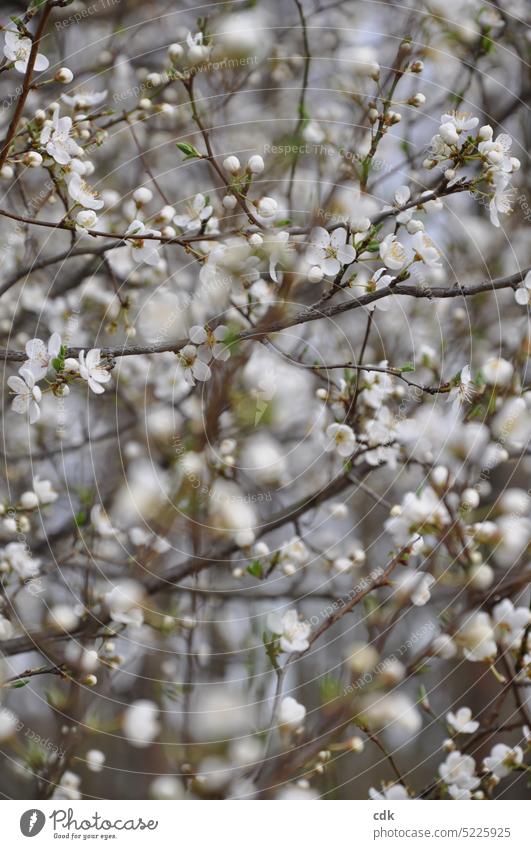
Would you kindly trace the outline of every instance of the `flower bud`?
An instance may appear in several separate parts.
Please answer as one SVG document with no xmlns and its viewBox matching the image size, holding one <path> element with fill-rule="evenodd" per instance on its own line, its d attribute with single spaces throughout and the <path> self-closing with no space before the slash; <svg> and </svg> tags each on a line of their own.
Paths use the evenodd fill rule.
<svg viewBox="0 0 531 849">
<path fill-rule="evenodd" d="M 92 210 L 81 210 L 76 216 L 76 223 L 81 227 L 88 229 L 93 228 L 97 221 L 97 214 Z"/>
<path fill-rule="evenodd" d="M 133 195 L 133 199 L 137 206 L 142 206 L 148 204 L 152 200 L 153 194 L 150 190 L 144 187 L 140 187 L 134 191 Z"/>
<path fill-rule="evenodd" d="M 31 491 L 27 491 L 22 494 L 20 501 L 21 506 L 25 509 L 33 509 L 38 506 L 38 498 L 35 492 Z"/>
<path fill-rule="evenodd" d="M 257 210 L 260 216 L 265 217 L 270 217 L 274 216 L 277 210 L 278 206 L 277 201 L 270 197 L 264 196 L 266 197 L 261 198 L 257 205 Z"/>
<path fill-rule="evenodd" d="M 173 43 L 168 46 L 167 53 L 169 58 L 171 62 L 175 64 L 180 61 L 183 55 L 183 49 L 181 45 L 177 43 Z"/>
<path fill-rule="evenodd" d="M 361 753 L 364 749 L 364 741 L 358 736 L 353 736 L 349 742 L 349 747 L 352 752 L 357 753 Z"/>
<path fill-rule="evenodd" d="M 468 580 L 467 585 L 473 588 L 473 589 L 482 590 L 486 589 L 492 585 L 494 578 L 494 573 L 492 568 L 487 564 L 484 563 L 472 566 L 468 574 Z"/>
<path fill-rule="evenodd" d="M 157 223 L 167 224 L 171 222 L 176 212 L 173 206 L 166 205 L 157 213 L 156 218 Z"/>
<path fill-rule="evenodd" d="M 265 166 L 263 158 L 259 155 L 254 155 L 249 158 L 247 165 L 250 172 L 255 175 L 260 175 L 263 171 Z"/>
<path fill-rule="evenodd" d="M 477 490 L 472 488 L 468 488 L 463 491 L 461 498 L 461 505 L 463 509 L 476 509 L 480 502 L 480 498 L 479 494 Z"/>
<path fill-rule="evenodd" d="M 28 167 L 39 167 L 42 163 L 43 159 L 41 154 L 36 151 L 30 151 L 25 154 L 24 159 L 24 164 Z"/>
<path fill-rule="evenodd" d="M 151 87 L 157 87 L 161 85 L 162 81 L 160 74 L 156 73 L 151 73 L 147 75 L 145 83 Z"/>
<path fill-rule="evenodd" d="M 238 157 L 231 155 L 226 158 L 223 162 L 223 167 L 226 172 L 232 175 L 235 175 L 239 173 L 241 166 Z"/>
<path fill-rule="evenodd" d="M 74 78 L 73 72 L 69 68 L 63 67 L 56 72 L 54 77 L 55 81 L 64 84 L 68 84 L 72 82 Z"/>
<path fill-rule="evenodd" d="M 308 274 L 308 278 L 309 282 L 314 283 L 318 283 L 322 280 L 324 275 L 322 269 L 318 266 L 312 266 L 309 270 Z"/>
</svg>

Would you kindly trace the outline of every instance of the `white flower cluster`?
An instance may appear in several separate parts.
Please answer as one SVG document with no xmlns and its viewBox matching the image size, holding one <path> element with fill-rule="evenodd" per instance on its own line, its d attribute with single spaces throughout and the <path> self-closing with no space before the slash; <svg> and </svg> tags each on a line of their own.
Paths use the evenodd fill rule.
<svg viewBox="0 0 531 849">
<path fill-rule="evenodd" d="M 219 325 L 213 330 L 197 325 L 190 328 L 189 337 L 192 344 L 185 345 L 179 352 L 178 357 L 185 381 L 193 387 L 197 381 L 203 382 L 209 380 L 212 374 L 209 364 L 212 359 L 226 361 L 230 356 L 230 349 L 224 342 L 228 333 L 228 328 L 224 325 Z"/>
<path fill-rule="evenodd" d="M 488 188 L 487 195 L 491 221 L 496 227 L 500 226 L 498 213 L 509 213 L 511 209 L 511 190 L 509 186 L 512 175 L 520 169 L 520 161 L 509 153 L 512 143 L 512 138 L 505 133 L 500 133 L 495 139 L 493 128 L 489 125 L 484 125 L 475 132 L 479 122 L 479 118 L 463 112 L 443 113 L 438 133 L 432 138 L 430 148 L 430 158 L 425 161 L 425 165 L 431 168 L 438 164 L 445 166 L 445 175 L 450 187 L 466 176 L 461 169 L 479 159 L 482 169 L 480 180 L 485 182 Z"/>
<path fill-rule="evenodd" d="M 518 654 L 523 648 L 524 652 L 523 662 L 524 668 L 530 665 L 531 661 L 529 654 L 531 650 L 531 641 L 528 634 L 527 642 L 523 645 L 523 640 L 527 627 L 531 621 L 531 612 L 525 607 L 515 607 L 510 599 L 505 599 L 494 606 L 490 615 L 484 611 L 473 611 L 465 615 L 462 622 L 454 635 L 454 640 L 463 651 L 464 657 L 471 661 L 493 661 L 496 657 L 499 647 L 503 650 Z"/>
<path fill-rule="evenodd" d="M 47 346 L 39 339 L 35 338 L 26 343 L 26 362 L 20 367 L 18 376 L 8 377 L 8 385 L 15 395 L 12 404 L 12 409 L 19 414 L 28 414 L 30 424 L 37 422 L 40 417 L 40 404 L 43 392 L 37 383 L 46 377 L 51 367 L 55 370 L 57 381 L 49 385 L 57 395 L 66 396 L 69 392 L 69 383 L 74 377 L 79 377 L 87 382 L 91 390 L 96 394 L 103 394 L 104 384 L 110 381 L 111 377 L 107 364 L 101 360 L 101 349 L 92 349 L 86 353 L 82 349 L 78 359 L 71 357 L 65 359 L 59 334 L 55 333 L 50 338 Z"/>
<path fill-rule="evenodd" d="M 66 719 L 60 734 L 68 757 L 24 745 L 17 717 L 0 706 L 0 741 L 10 747 L 17 777 L 34 772 L 39 789 L 53 779 L 55 800 L 76 800 L 95 791 L 117 797 L 120 750 L 147 752 L 160 775 L 135 778 L 134 792 L 158 799 L 275 797 L 312 800 L 387 762 L 368 792 L 371 800 L 398 801 L 431 796 L 462 800 L 493 798 L 500 780 L 524 778 L 531 746 L 526 693 L 531 681 L 531 493 L 523 481 L 529 470 L 531 332 L 523 310 L 531 306 L 531 273 L 526 262 L 528 203 L 525 168 L 515 156 L 523 129 L 521 98 L 498 104 L 494 92 L 524 78 L 525 3 L 514 0 L 503 13 L 476 0 L 427 0 L 423 44 L 398 34 L 399 4 L 389 4 L 384 18 L 369 4 L 358 4 L 356 29 L 349 25 L 348 4 L 296 4 L 287 20 L 281 0 L 217 5 L 195 23 L 189 9 L 173 24 L 159 0 L 152 1 L 148 54 L 130 53 L 134 8 L 122 32 L 107 9 L 94 17 L 36 1 L 4 23 L 0 84 L 7 106 L 0 170 L 5 189 L 0 219 L 2 265 L 0 327 L 12 410 L 39 427 L 30 430 L 8 411 L 4 423 L 5 486 L 0 498 L 0 642 L 6 655 L 33 644 L 53 647 L 51 667 L 0 664 L 0 683 L 33 711 L 31 677 L 54 681 L 48 700 Z M 426 778 L 408 767 L 440 726 L 445 737 L 439 762 Z M 430 112 L 430 79 L 444 80 L 477 115 L 493 115 L 489 126 L 443 97 Z M 94 710 L 69 722 L 71 687 L 92 688 Z M 87 31 L 75 29 L 77 75 L 62 64 L 78 18 Z M 446 686 L 434 698 L 422 685 L 425 670 L 435 680 L 442 664 Z M 519 187 L 509 240 L 499 226 Z M 104 742 L 109 729 L 122 733 L 111 761 Z M 94 92 L 83 83 L 95 67 L 106 88 Z M 494 710 L 479 707 L 487 679 Z M 96 704 L 108 691 L 120 694 L 121 703 Z M 181 741 L 177 763 L 167 741 Z M 99 415 L 83 414 L 88 397 Z M 364 751 L 364 769 L 351 764 Z"/>
</svg>

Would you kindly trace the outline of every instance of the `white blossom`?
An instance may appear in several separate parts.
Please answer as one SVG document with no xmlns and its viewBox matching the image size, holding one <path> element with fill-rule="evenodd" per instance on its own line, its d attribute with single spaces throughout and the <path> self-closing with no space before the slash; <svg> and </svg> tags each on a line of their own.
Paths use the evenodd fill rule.
<svg viewBox="0 0 531 849">
<path fill-rule="evenodd" d="M 471 130 L 475 129 L 479 123 L 479 119 L 466 112 L 453 112 L 443 114 L 441 118 L 441 124 L 439 128 L 439 134 L 447 144 L 461 148 Z"/>
<path fill-rule="evenodd" d="M 420 731 L 422 724 L 422 717 L 415 704 L 406 693 L 395 690 L 384 694 L 377 692 L 368 695 L 362 699 L 362 709 L 365 714 L 369 727 L 378 731 L 394 732 L 402 737 L 411 737 Z"/>
<path fill-rule="evenodd" d="M 309 646 L 308 638 L 311 631 L 311 626 L 306 622 L 300 619 L 296 609 L 287 610 L 282 617 L 275 613 L 269 614 L 267 620 L 267 626 L 272 633 L 280 637 L 280 646 L 283 651 L 290 652 L 304 652 Z"/>
<path fill-rule="evenodd" d="M 203 33 L 200 31 L 193 35 L 189 31 L 186 37 L 187 53 L 187 61 L 192 65 L 196 65 L 207 60 L 210 52 L 210 46 L 204 43 L 204 38 Z"/>
<path fill-rule="evenodd" d="M 487 384 L 494 386 L 499 386 L 503 387 L 508 385 L 512 378 L 514 371 L 512 364 L 506 360 L 500 357 L 491 357 L 482 365 L 481 372 Z"/>
<path fill-rule="evenodd" d="M 227 337 L 228 329 L 225 325 L 219 325 L 212 331 L 208 328 L 197 325 L 190 328 L 189 337 L 192 343 L 198 346 L 197 354 L 200 360 L 206 362 L 212 357 L 217 360 L 224 361 L 228 360 L 230 356 L 230 350 L 223 340 Z"/>
<path fill-rule="evenodd" d="M 431 487 L 424 487 L 420 494 L 407 492 L 401 505 L 394 510 L 390 518 L 385 521 L 384 526 L 387 531 L 391 533 L 397 545 L 402 546 L 412 542 L 417 534 L 425 532 L 429 529 L 441 528 L 445 526 L 449 520 L 447 509 L 442 500 Z"/>
<path fill-rule="evenodd" d="M 431 651 L 434 655 L 447 660 L 454 658 L 457 653 L 457 647 L 451 637 L 446 634 L 440 634 L 432 640 Z"/>
<path fill-rule="evenodd" d="M 380 256 L 387 269 L 398 271 L 402 269 L 408 261 L 407 253 L 403 245 L 399 242 L 394 234 L 389 234 L 381 241 L 379 249 Z"/>
<path fill-rule="evenodd" d="M 514 296 L 517 303 L 523 306 L 529 306 L 531 303 L 531 271 L 529 271 L 520 285 L 515 291 Z"/>
<path fill-rule="evenodd" d="M 59 333 L 53 333 L 50 338 L 47 346 L 39 339 L 35 338 L 27 342 L 25 347 L 26 355 L 29 359 L 25 362 L 24 367 L 30 370 L 33 374 L 36 381 L 41 380 L 46 374 L 53 359 L 57 357 L 60 351 L 61 345 L 61 339 Z"/>
<path fill-rule="evenodd" d="M 179 361 L 182 368 L 185 381 L 191 385 L 195 385 L 196 380 L 202 382 L 209 380 L 211 376 L 211 370 L 205 359 L 210 360 L 210 351 L 198 349 L 195 345 L 189 344 L 183 347 L 179 353 Z"/>
<path fill-rule="evenodd" d="M 486 661 L 491 660 L 497 655 L 497 649 L 494 630 L 488 614 L 484 611 L 476 611 L 465 616 L 463 622 L 455 634 L 455 640 L 463 649 L 465 657 L 471 661 Z"/>
<path fill-rule="evenodd" d="M 472 379 L 470 366 L 466 364 L 461 371 L 459 376 L 457 385 L 453 386 L 448 396 L 448 402 L 451 402 L 456 412 L 460 408 L 462 404 L 472 401 L 477 391 L 476 385 Z"/>
<path fill-rule="evenodd" d="M 134 702 L 126 709 L 122 725 L 124 733 L 130 744 L 138 748 L 145 748 L 155 739 L 159 732 L 160 728 L 160 724 L 158 719 L 159 713 L 159 709 L 155 703 L 146 699 L 142 699 Z"/>
<path fill-rule="evenodd" d="M 483 765 L 484 769 L 491 773 L 499 779 L 501 779 L 509 775 L 514 768 L 522 764 L 523 760 L 523 750 L 518 746 L 512 748 L 505 744 L 495 744 L 492 749 L 490 755 L 483 759 Z"/>
<path fill-rule="evenodd" d="M 450 711 L 446 717 L 448 724 L 452 727 L 455 732 L 463 734 L 470 734 L 475 732 L 479 727 L 479 722 L 472 720 L 472 711 L 467 707 L 460 707 L 456 713 Z"/>
<path fill-rule="evenodd" d="M 68 116 L 59 117 L 59 109 L 56 108 L 51 119 L 45 125 L 42 130 L 40 137 L 40 143 L 45 147 L 48 154 L 60 165 L 68 165 L 74 156 L 78 156 L 82 154 L 82 150 L 71 136 L 72 130 L 72 119 Z"/>
<path fill-rule="evenodd" d="M 424 606 L 430 599 L 430 589 L 435 583 L 435 578 L 431 575 L 426 573 L 418 572 L 413 569 L 403 569 L 393 581 L 396 592 L 398 596 L 404 596 L 410 600 L 414 606 Z"/>
<path fill-rule="evenodd" d="M 386 289 L 393 283 L 394 277 L 386 273 L 387 268 L 379 268 L 372 276 L 367 285 L 367 293 L 370 294 Z M 387 297 L 380 298 L 368 304 L 367 310 L 377 309 L 381 311 L 388 311 L 392 303 L 392 293 Z"/>
<path fill-rule="evenodd" d="M 127 625 L 140 626 L 143 621 L 142 601 L 144 596 L 144 592 L 141 584 L 136 581 L 128 579 L 121 581 L 115 585 L 111 591 L 105 595 L 105 602 L 113 621 Z"/>
<path fill-rule="evenodd" d="M 61 93 L 61 100 L 75 111 L 80 111 L 89 110 L 102 104 L 107 97 L 108 91 L 104 90 L 100 92 L 91 92 L 80 89 L 71 94 Z"/>
<path fill-rule="evenodd" d="M 181 781 L 176 776 L 164 775 L 155 777 L 150 785 L 150 796 L 159 800 L 173 800 L 182 799 L 185 794 L 185 790 Z"/>
<path fill-rule="evenodd" d="M 105 510 L 100 504 L 94 504 L 91 509 L 90 516 L 91 523 L 98 535 L 105 538 L 116 537 L 118 532 L 114 527 L 107 512 Z"/>
<path fill-rule="evenodd" d="M 187 233 L 194 234 L 199 232 L 206 221 L 212 216 L 213 208 L 211 204 L 208 204 L 204 195 L 197 193 L 188 206 L 187 212 L 184 214 L 174 215 L 173 222 Z"/>
<path fill-rule="evenodd" d="M 391 784 L 384 787 L 381 792 L 376 790 L 375 788 L 369 788 L 369 795 L 371 799 L 382 801 L 400 801 L 409 799 L 410 797 L 406 788 L 400 783 L 394 783 L 396 784 Z"/>
<path fill-rule="evenodd" d="M 19 370 L 19 376 L 12 376 L 8 378 L 8 385 L 15 395 L 11 405 L 13 410 L 20 414 L 28 413 L 30 424 L 34 424 L 40 417 L 40 410 L 39 406 L 42 396 L 41 390 L 36 384 L 36 379 L 33 371 L 29 368 L 23 366 Z"/>
<path fill-rule="evenodd" d="M 500 644 L 506 648 L 519 650 L 524 636 L 525 630 L 531 622 L 531 612 L 528 608 L 523 606 L 515 608 L 511 599 L 504 599 L 493 607 L 492 612 L 492 619 L 497 639 Z M 526 535 L 526 542 L 528 538 Z"/>
<path fill-rule="evenodd" d="M 411 244 L 415 252 L 415 256 L 421 260 L 428 268 L 439 268 L 441 265 L 439 251 L 431 239 L 426 233 L 419 231 L 412 237 Z"/>
<path fill-rule="evenodd" d="M 356 445 L 356 437 L 350 426 L 342 424 L 335 423 L 328 426 L 326 434 L 329 441 L 326 446 L 326 451 L 336 451 L 342 457 L 349 457 L 353 452 Z"/>
<path fill-rule="evenodd" d="M 11 638 L 14 632 L 14 628 L 11 622 L 4 616 L 0 613 L 0 642 L 7 639 Z M 0 729 L 1 729 L 1 722 L 2 720 L 0 715 Z M 1 738 L 1 730 L 0 731 L 0 740 Z M 0 714 L 2 710 L 0 706 Z"/>
<path fill-rule="evenodd" d="M 104 753 L 100 750 L 96 749 L 90 749 L 86 754 L 85 758 L 87 767 L 91 772 L 98 773 L 102 772 L 105 762 L 106 758 Z"/>
<path fill-rule="evenodd" d="M 489 203 L 489 211 L 491 223 L 496 227 L 500 227 L 499 217 L 498 213 L 507 214 L 511 212 L 512 208 L 512 200 L 514 192 L 508 187 L 509 183 L 509 176 L 503 172 L 497 172 L 491 179 L 494 190 Z"/>
<path fill-rule="evenodd" d="M 14 62 L 15 69 L 24 75 L 26 72 L 32 46 L 31 39 L 11 30 L 5 30 L 4 37 L 4 54 L 9 62 Z M 46 70 L 49 66 L 49 61 L 43 54 L 37 53 L 35 59 L 34 66 L 34 70 L 38 72 Z"/>
<path fill-rule="evenodd" d="M 291 731 L 296 730 L 303 724 L 306 713 L 306 708 L 292 697 L 284 697 L 281 701 L 278 710 L 277 720 L 280 728 Z"/>
<path fill-rule="evenodd" d="M 159 257 L 158 250 L 160 243 L 159 238 L 147 239 L 143 237 L 150 236 L 161 237 L 160 231 L 148 228 L 138 219 L 134 219 L 129 225 L 125 233 L 126 236 L 135 236 L 127 241 L 131 244 L 131 252 L 133 260 L 138 263 L 143 263 L 152 266 L 159 264 Z"/>
<path fill-rule="evenodd" d="M 81 351 L 79 355 L 79 373 L 81 378 L 87 382 L 91 390 L 96 394 L 102 394 L 104 391 L 102 384 L 108 383 L 112 377 L 104 361 L 101 360 L 101 349 L 91 349 L 85 355 L 85 351 Z"/>
<path fill-rule="evenodd" d="M 330 233 L 320 226 L 312 230 L 310 234 L 310 245 L 306 254 L 306 259 L 310 265 L 320 267 L 326 276 L 336 276 L 342 267 L 354 261 L 356 254 L 354 247 L 347 242 L 347 230 L 342 227 L 337 228 Z"/>
<path fill-rule="evenodd" d="M 104 202 L 99 197 L 97 193 L 93 191 L 86 181 L 76 172 L 72 172 L 68 181 L 68 193 L 73 200 L 80 205 L 89 210 L 99 210 L 104 206 Z"/>
<path fill-rule="evenodd" d="M 0 571 L 5 571 L 11 568 L 22 579 L 34 578 L 39 573 L 40 559 L 34 559 L 27 546 L 22 542 L 9 542 L 0 552 Z"/>
<path fill-rule="evenodd" d="M 449 753 L 445 761 L 439 767 L 439 773 L 443 781 L 451 788 L 456 787 L 462 790 L 474 790 L 480 783 L 480 779 L 476 774 L 476 765 L 474 759 L 469 755 L 463 754 L 457 750 Z"/>
<path fill-rule="evenodd" d="M 81 796 L 80 788 L 81 784 L 81 780 L 80 776 L 70 770 L 66 770 L 62 775 L 62 776 L 54 791 L 52 799 L 57 800 L 68 800 L 72 801 L 79 800 Z"/>
</svg>

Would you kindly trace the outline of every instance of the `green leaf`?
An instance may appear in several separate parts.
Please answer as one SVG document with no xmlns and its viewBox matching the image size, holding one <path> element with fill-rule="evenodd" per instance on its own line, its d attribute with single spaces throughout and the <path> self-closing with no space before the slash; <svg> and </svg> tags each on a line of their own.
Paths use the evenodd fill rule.
<svg viewBox="0 0 531 849">
<path fill-rule="evenodd" d="M 399 367 L 400 372 L 411 372 L 415 371 L 415 367 L 413 363 L 409 362 L 408 362 Z"/>
<path fill-rule="evenodd" d="M 249 564 L 247 568 L 247 572 L 251 575 L 259 579 L 263 578 L 263 570 L 261 562 L 258 560 L 256 560 Z"/>
<path fill-rule="evenodd" d="M 16 689 L 18 689 L 24 687 L 29 683 L 29 679 L 21 679 L 21 680 L 14 682 L 11 686 L 11 688 Z"/>
<path fill-rule="evenodd" d="M 66 346 L 62 344 L 58 353 L 57 357 L 53 358 L 51 362 L 54 369 L 58 372 L 62 371 L 64 367 L 64 362 L 66 357 L 67 351 Z"/>
<path fill-rule="evenodd" d="M 481 39 L 481 49 L 484 54 L 487 54 L 491 52 L 495 49 L 495 45 L 491 38 L 485 35 Z"/>
<path fill-rule="evenodd" d="M 200 152 L 192 145 L 188 143 L 182 142 L 178 142 L 176 145 L 179 150 L 184 154 L 186 158 L 200 158 L 201 156 Z"/>
</svg>

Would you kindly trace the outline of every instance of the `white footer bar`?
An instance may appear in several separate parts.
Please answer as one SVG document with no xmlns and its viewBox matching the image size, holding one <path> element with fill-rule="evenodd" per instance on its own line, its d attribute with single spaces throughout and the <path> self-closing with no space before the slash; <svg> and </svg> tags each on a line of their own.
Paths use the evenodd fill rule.
<svg viewBox="0 0 531 849">
<path fill-rule="evenodd" d="M 7 847 L 29 846 L 39 848 L 71 844 L 165 849 L 169 847 L 189 846 L 198 848 L 230 845 L 231 849 L 269 849 L 273 846 L 329 846 L 334 843 L 348 849 L 363 849 L 370 846 L 403 848 L 448 847 L 488 849 L 492 847 L 516 847 L 520 849 L 531 845 L 528 806 L 525 801 L 410 801 L 398 802 L 342 801 L 330 805 L 325 802 L 305 801 L 181 801 L 120 800 L 112 801 L 35 802 L 21 801 L 3 801 L 0 809 L 2 816 L 2 844 Z"/>
</svg>

